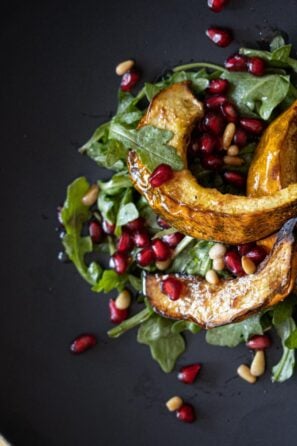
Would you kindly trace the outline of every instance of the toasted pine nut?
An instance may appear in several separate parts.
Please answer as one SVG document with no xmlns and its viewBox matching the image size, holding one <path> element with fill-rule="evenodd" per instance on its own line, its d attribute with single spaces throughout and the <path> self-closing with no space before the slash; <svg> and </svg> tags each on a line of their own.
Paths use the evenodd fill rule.
<svg viewBox="0 0 297 446">
<path fill-rule="evenodd" d="M 230 156 L 237 156 L 239 153 L 239 147 L 236 145 L 232 145 L 228 148 L 227 153 L 227 155 Z"/>
<path fill-rule="evenodd" d="M 210 283 L 211 284 L 216 285 L 218 284 L 220 280 L 215 270 L 211 269 L 212 270 L 208 270 L 205 276 L 206 281 Z"/>
<path fill-rule="evenodd" d="M 257 268 L 255 264 L 252 260 L 245 256 L 244 255 L 241 259 L 242 268 L 246 274 L 254 274 Z"/>
<path fill-rule="evenodd" d="M 228 149 L 232 142 L 234 135 L 236 131 L 236 127 L 234 123 L 230 122 L 231 123 L 228 123 L 224 131 L 222 140 L 224 149 Z"/>
<path fill-rule="evenodd" d="M 226 247 L 223 244 L 219 243 L 215 243 L 211 248 L 209 251 L 209 258 L 213 260 L 216 259 L 221 258 L 225 255 L 226 251 Z"/>
<path fill-rule="evenodd" d="M 178 396 L 175 396 L 171 398 L 166 402 L 166 405 L 167 409 L 171 412 L 178 410 L 183 404 L 183 400 Z"/>
<path fill-rule="evenodd" d="M 156 261 L 155 266 L 156 264 L 157 269 L 161 270 L 159 271 L 163 271 L 167 269 L 168 269 L 171 264 L 172 259 L 168 259 L 164 261 Z"/>
<path fill-rule="evenodd" d="M 99 187 L 97 184 L 93 184 L 89 189 L 86 194 L 82 197 L 82 201 L 83 205 L 88 206 L 88 207 L 93 205 L 96 201 L 98 197 L 99 191 Z"/>
<path fill-rule="evenodd" d="M 132 60 L 127 60 L 122 62 L 117 65 L 115 70 L 117 75 L 120 76 L 124 75 L 127 72 L 134 66 L 134 61 Z"/>
<path fill-rule="evenodd" d="M 245 161 L 241 158 L 236 156 L 230 156 L 228 155 L 224 157 L 224 163 L 227 165 L 237 166 L 241 166 L 244 162 Z"/>
<path fill-rule="evenodd" d="M 127 290 L 125 290 L 121 292 L 115 300 L 115 305 L 117 308 L 118 309 L 123 310 L 128 308 L 131 304 L 131 295 L 129 291 Z"/>
<path fill-rule="evenodd" d="M 258 350 L 255 355 L 251 364 L 250 368 L 250 372 L 253 376 L 258 377 L 263 375 L 265 371 L 265 355 L 263 350 Z"/>
<path fill-rule="evenodd" d="M 212 265 L 214 270 L 217 271 L 222 271 L 224 269 L 225 265 L 224 259 L 222 258 L 218 258 L 213 260 L 213 265 Z"/>
<path fill-rule="evenodd" d="M 238 367 L 237 372 L 240 377 L 251 384 L 255 383 L 256 381 L 256 377 L 252 375 L 248 366 L 244 364 L 243 364 Z"/>
</svg>

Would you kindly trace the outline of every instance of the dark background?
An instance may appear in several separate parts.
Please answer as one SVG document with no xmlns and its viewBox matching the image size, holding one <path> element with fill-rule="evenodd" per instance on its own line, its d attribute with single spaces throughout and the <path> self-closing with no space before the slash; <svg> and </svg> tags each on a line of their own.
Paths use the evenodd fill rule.
<svg viewBox="0 0 297 446">
<path fill-rule="evenodd" d="M 64 266 L 56 260 L 60 245 L 56 231 L 55 208 L 64 198 L 66 185 L 76 177 L 83 174 L 94 180 L 109 173 L 99 172 L 95 164 L 77 154 L 77 149 L 90 135 L 94 128 L 114 110 L 119 79 L 114 74 L 115 64 L 127 58 L 134 57 L 143 69 L 145 79 L 153 79 L 166 67 L 193 59 L 220 62 L 240 44 L 268 39 L 276 29 L 285 30 L 296 45 L 297 0 L 275 1 L 231 0 L 229 9 L 219 15 L 209 12 L 205 0 L 140 0 L 52 1 L 28 1 L 19 6 L 12 1 L 1 7 L 1 37 L 1 122 L 1 226 L 0 392 L 0 430 L 17 446 L 58 446 L 133 445 L 150 446 L 191 444 L 212 445 L 289 445 L 297 435 L 296 410 L 296 377 L 281 385 L 271 383 L 269 373 L 252 387 L 235 376 L 238 364 L 251 359 L 245 346 L 230 350 L 206 346 L 202 334 L 189 339 L 189 349 L 178 365 L 196 361 L 203 362 L 203 371 L 194 386 L 181 385 L 176 378 L 176 373 L 165 375 L 152 360 L 147 347 L 136 343 L 134 331 L 115 341 L 109 340 L 105 333 L 109 327 L 106 296 L 93 295 L 71 265 Z M 192 425 L 181 424 L 164 407 L 165 400 L 177 393 L 196 406 L 199 421 Z M 232 47 L 224 50 L 217 48 L 208 41 L 203 33 L 209 24 L 227 25 L 233 28 L 236 40 Z M 84 355 L 74 358 L 67 349 L 72 338 L 83 331 L 93 331 L 99 336 L 99 345 Z M 276 346 L 269 351 L 269 366 L 277 361 L 281 351 Z"/>
</svg>

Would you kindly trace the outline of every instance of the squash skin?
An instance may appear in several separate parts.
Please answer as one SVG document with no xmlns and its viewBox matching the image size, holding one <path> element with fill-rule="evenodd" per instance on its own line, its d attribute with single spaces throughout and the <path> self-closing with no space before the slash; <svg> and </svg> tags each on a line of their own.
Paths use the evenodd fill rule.
<svg viewBox="0 0 297 446">
<path fill-rule="evenodd" d="M 294 229 L 297 222 L 297 217 L 288 221 L 279 232 L 275 243 L 271 252 L 259 267 L 255 274 L 227 280 L 223 280 L 217 285 L 212 285 L 200 276 L 186 276 L 175 274 L 145 274 L 143 291 L 155 311 L 163 316 L 175 319 L 189 320 L 207 329 L 242 320 L 256 312 L 282 301 L 293 289 L 297 274 L 296 240 L 294 234 Z M 184 285 L 184 292 L 180 299 L 173 301 L 161 291 L 161 281 L 170 276 L 176 276 Z"/>
<path fill-rule="evenodd" d="M 252 198 L 221 193 L 215 189 L 204 188 L 198 184 L 195 178 L 187 168 L 174 173 L 174 178 L 158 188 L 152 188 L 149 182 L 150 173 L 142 163 L 135 152 L 130 151 L 128 155 L 128 167 L 134 187 L 144 196 L 154 211 L 159 214 L 178 230 L 195 238 L 219 241 L 230 244 L 241 244 L 261 239 L 276 231 L 289 219 L 297 215 L 297 184 L 293 184 L 268 196 Z M 186 156 L 187 142 L 195 122 L 202 117 L 202 106 L 194 97 L 189 88 L 188 83 L 176 83 L 162 91 L 153 99 L 147 112 L 138 126 L 150 124 L 160 128 L 179 132 L 170 143 L 177 151 L 184 161 L 186 167 Z M 179 122 L 178 128 L 171 118 L 178 115 Z"/>
</svg>

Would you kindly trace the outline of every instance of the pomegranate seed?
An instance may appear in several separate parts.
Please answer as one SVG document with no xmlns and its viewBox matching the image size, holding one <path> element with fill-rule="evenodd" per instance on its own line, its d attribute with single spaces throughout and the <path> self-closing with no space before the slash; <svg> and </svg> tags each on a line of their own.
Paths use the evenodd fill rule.
<svg viewBox="0 0 297 446">
<path fill-rule="evenodd" d="M 219 107 L 227 101 L 227 100 L 226 96 L 222 95 L 214 95 L 207 98 L 206 98 L 204 102 L 206 107 L 209 109 L 216 109 L 221 108 Z"/>
<path fill-rule="evenodd" d="M 120 87 L 122 91 L 128 92 L 132 90 L 132 89 L 136 84 L 139 80 L 140 76 L 140 74 L 137 70 L 133 69 L 131 69 L 131 70 L 125 73 L 122 77 Z"/>
<path fill-rule="evenodd" d="M 224 118 L 220 115 L 214 112 L 208 112 L 205 117 L 204 120 L 204 125 L 206 130 L 210 131 L 216 135 L 219 135 L 223 133 L 225 126 L 225 122 Z"/>
<path fill-rule="evenodd" d="M 223 176 L 225 180 L 226 181 L 230 184 L 231 184 L 239 188 L 241 188 L 245 187 L 246 183 L 246 179 L 244 175 L 238 172 L 232 171 L 227 171 L 229 172 L 224 172 Z"/>
<path fill-rule="evenodd" d="M 174 175 L 174 173 L 170 165 L 166 164 L 161 164 L 153 171 L 154 172 L 150 175 L 149 180 L 150 183 L 153 188 L 161 186 L 163 184 L 168 181 L 172 179 Z"/>
<path fill-rule="evenodd" d="M 212 11 L 217 13 L 222 11 L 227 4 L 228 2 L 228 0 L 208 0 L 208 6 Z"/>
<path fill-rule="evenodd" d="M 139 248 L 142 248 L 147 247 L 150 245 L 150 241 L 149 234 L 144 230 L 139 230 L 133 234 L 133 238 L 135 246 Z"/>
<path fill-rule="evenodd" d="M 214 79 L 209 82 L 208 92 L 211 94 L 221 94 L 226 92 L 228 88 L 229 84 L 228 80 L 222 79 Z"/>
<path fill-rule="evenodd" d="M 247 257 L 251 260 L 257 265 L 259 264 L 266 258 L 267 254 L 266 250 L 261 246 L 259 246 L 257 245 L 246 254 L 246 258 Z"/>
<path fill-rule="evenodd" d="M 254 349 L 261 350 L 265 349 L 271 346 L 272 343 L 270 337 L 267 335 L 256 335 L 252 337 L 246 344 L 247 347 L 254 350 Z"/>
<path fill-rule="evenodd" d="M 163 261 L 168 260 L 171 256 L 171 251 L 169 246 L 165 242 L 160 239 L 154 239 L 152 243 L 152 248 L 155 254 L 157 262 L 158 261 Z"/>
<path fill-rule="evenodd" d="M 109 235 L 113 235 L 114 233 L 115 228 L 115 224 L 110 223 L 106 220 L 103 220 L 102 223 L 102 227 L 104 232 Z"/>
<path fill-rule="evenodd" d="M 97 344 L 97 340 L 95 336 L 92 334 L 82 334 L 73 340 L 70 346 L 70 351 L 75 354 L 80 354 L 91 348 Z"/>
<path fill-rule="evenodd" d="M 201 368 L 201 364 L 192 364 L 181 368 L 178 374 L 178 379 L 184 383 L 188 384 L 192 384 L 195 380 Z"/>
<path fill-rule="evenodd" d="M 201 164 L 206 170 L 219 171 L 222 167 L 224 163 L 223 159 L 220 156 L 216 155 L 208 154 L 206 154 L 201 157 Z"/>
<path fill-rule="evenodd" d="M 124 253 L 120 252 L 116 252 L 110 259 L 110 267 L 114 269 L 120 275 L 125 273 L 129 265 L 129 260 L 128 256 Z"/>
<path fill-rule="evenodd" d="M 197 125 L 196 123 L 195 131 L 199 133 L 203 133 L 206 129 L 205 129 L 203 120 L 199 120 L 201 121 L 198 121 Z"/>
<path fill-rule="evenodd" d="M 246 254 L 256 246 L 254 242 L 249 242 L 251 243 L 248 243 L 240 245 L 237 246 L 238 251 L 241 256 L 246 256 Z"/>
<path fill-rule="evenodd" d="M 143 228 L 145 224 L 145 222 L 144 218 L 140 217 L 138 217 L 138 218 L 126 224 L 125 227 L 126 228 L 131 231 L 135 231 L 139 230 Z"/>
<path fill-rule="evenodd" d="M 184 235 L 183 234 L 179 232 L 174 232 L 176 233 L 168 234 L 163 236 L 162 239 L 166 244 L 170 246 L 170 248 L 175 248 L 180 242 L 184 237 Z"/>
<path fill-rule="evenodd" d="M 224 116 L 228 122 L 231 122 L 236 123 L 238 119 L 238 113 L 234 105 L 229 102 L 225 102 L 225 103 L 221 105 L 221 110 Z"/>
<path fill-rule="evenodd" d="M 240 256 L 238 252 L 234 250 L 228 250 L 224 257 L 225 264 L 228 270 L 233 274 L 237 276 L 241 276 L 245 275 L 241 265 L 241 260 Z"/>
<path fill-rule="evenodd" d="M 252 134 L 259 135 L 263 132 L 265 125 L 263 121 L 259 119 L 255 118 L 241 118 L 240 120 L 240 124 L 247 132 Z"/>
<path fill-rule="evenodd" d="M 117 247 L 117 251 L 120 252 L 125 252 L 130 251 L 133 247 L 133 240 L 131 236 L 127 231 L 123 230 L 121 235 L 118 241 Z"/>
<path fill-rule="evenodd" d="M 92 221 L 89 225 L 89 234 L 93 243 L 99 243 L 101 240 L 103 235 L 103 231 L 101 226 L 99 222 L 97 221 Z"/>
<path fill-rule="evenodd" d="M 235 133 L 233 139 L 234 144 L 240 147 L 244 147 L 246 145 L 247 141 L 247 135 L 245 131 L 240 128 L 237 128 Z"/>
<path fill-rule="evenodd" d="M 218 149 L 219 143 L 218 138 L 212 134 L 208 133 L 204 133 L 201 137 L 200 139 L 199 148 L 202 153 L 204 153 L 211 154 L 217 147 Z"/>
<path fill-rule="evenodd" d="M 183 422 L 190 423 L 194 422 L 196 418 L 196 415 L 193 406 L 187 403 L 184 403 L 176 412 L 176 416 L 179 420 Z"/>
<path fill-rule="evenodd" d="M 118 324 L 124 321 L 128 316 L 128 309 L 119 309 L 117 308 L 114 300 L 112 299 L 109 300 L 109 301 L 110 321 L 115 324 Z"/>
<path fill-rule="evenodd" d="M 225 67 L 230 71 L 247 71 L 247 61 L 248 61 L 247 57 L 242 55 L 236 54 L 234 54 L 226 59 L 225 63 Z"/>
<path fill-rule="evenodd" d="M 264 60 L 258 57 L 250 57 L 247 64 L 248 70 L 249 72 L 255 76 L 263 76 L 265 72 L 265 64 Z"/>
<path fill-rule="evenodd" d="M 158 216 L 157 219 L 157 223 L 161 228 L 165 229 L 169 229 L 171 226 L 162 218 Z"/>
<path fill-rule="evenodd" d="M 233 38 L 231 31 L 229 30 L 224 29 L 216 27 L 211 28 L 207 29 L 206 34 L 212 42 L 219 46 L 220 47 L 226 47 L 232 42 Z"/>
<path fill-rule="evenodd" d="M 144 267 L 149 265 L 153 263 L 156 259 L 155 254 L 152 248 L 150 247 L 149 247 L 142 249 L 137 255 L 137 262 L 138 262 L 140 266 Z"/>
<path fill-rule="evenodd" d="M 180 298 L 182 292 L 183 286 L 182 282 L 176 278 L 174 277 L 168 277 L 168 278 L 162 281 L 162 285 L 161 286 L 162 292 L 168 296 L 171 300 L 176 300 Z"/>
</svg>

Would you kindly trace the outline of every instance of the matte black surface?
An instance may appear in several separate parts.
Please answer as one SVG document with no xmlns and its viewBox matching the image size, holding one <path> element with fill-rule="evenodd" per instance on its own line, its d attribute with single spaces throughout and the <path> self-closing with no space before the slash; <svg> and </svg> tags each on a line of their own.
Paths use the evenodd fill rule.
<svg viewBox="0 0 297 446">
<path fill-rule="evenodd" d="M 146 79 L 152 79 L 168 66 L 194 59 L 220 62 L 241 43 L 251 43 L 270 36 L 274 28 L 287 31 L 293 44 L 297 43 L 297 0 L 275 1 L 231 0 L 229 9 L 218 16 L 208 11 L 205 0 L 181 0 L 71 1 L 25 1 L 21 7 L 9 1 L 1 14 L 1 189 L 1 266 L 0 355 L 0 429 L 16 446 L 179 445 L 183 444 L 276 446 L 293 444 L 296 437 L 297 384 L 295 377 L 283 385 L 271 384 L 269 374 L 252 387 L 235 376 L 236 366 L 251 359 L 245 346 L 230 350 L 206 346 L 202 335 L 191 338 L 188 350 L 179 364 L 200 360 L 204 364 L 201 376 L 193 386 L 184 386 L 177 381 L 175 372 L 166 376 L 151 359 L 147 347 L 136 343 L 134 331 L 116 341 L 108 340 L 105 333 L 109 327 L 106 296 L 93 295 L 71 265 L 64 266 L 56 260 L 60 245 L 55 229 L 55 207 L 63 200 L 67 184 L 82 173 L 95 180 L 100 174 L 95 164 L 79 155 L 76 149 L 87 139 L 98 123 L 104 120 L 115 107 L 118 79 L 114 74 L 115 64 L 128 57 L 134 57 L 143 69 Z M 173 394 L 180 394 L 196 406 L 199 421 L 192 425 L 183 425 L 164 409 L 164 402 Z M 231 48 L 223 50 L 212 45 L 203 34 L 209 23 L 232 26 L 237 40 Z M 74 357 L 68 351 L 69 342 L 82 331 L 94 331 L 100 339 L 99 345 L 85 355 Z M 281 350 L 274 348 L 269 353 L 270 366 L 278 359 Z"/>
</svg>

